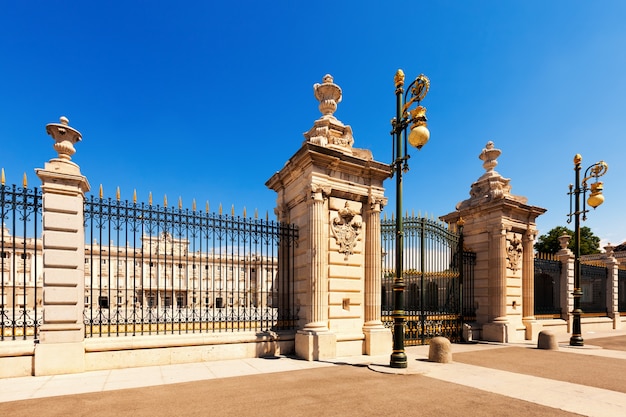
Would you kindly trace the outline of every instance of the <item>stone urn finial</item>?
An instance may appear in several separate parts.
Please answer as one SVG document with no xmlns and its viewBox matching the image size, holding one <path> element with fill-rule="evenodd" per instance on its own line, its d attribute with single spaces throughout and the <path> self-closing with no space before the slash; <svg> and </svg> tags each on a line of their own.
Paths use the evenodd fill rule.
<svg viewBox="0 0 626 417">
<path fill-rule="evenodd" d="M 488 173 L 494 171 L 494 168 L 498 165 L 497 159 L 501 154 L 501 150 L 495 148 L 493 141 L 488 141 L 485 147 L 482 151 L 479 157 L 483 162 L 483 167 Z"/>
<path fill-rule="evenodd" d="M 571 240 L 571 236 L 567 234 L 564 234 L 558 237 L 558 239 L 559 243 L 561 247 L 561 250 L 566 250 L 568 247 Z"/>
<path fill-rule="evenodd" d="M 51 123 L 46 126 L 46 131 L 56 142 L 53 146 L 58 154 L 58 158 L 64 161 L 70 161 L 72 156 L 76 151 L 73 145 L 82 139 L 82 135 L 75 129 L 69 126 L 69 120 L 63 115 L 60 119 L 60 123 Z"/>
<path fill-rule="evenodd" d="M 324 118 L 334 117 L 333 114 L 337 108 L 337 103 L 341 102 L 342 98 L 342 91 L 340 87 L 333 82 L 333 78 L 330 74 L 326 74 L 323 78 L 323 83 L 321 84 L 317 83 L 313 85 L 315 98 L 320 102 L 319 109 L 323 115 Z"/>
</svg>

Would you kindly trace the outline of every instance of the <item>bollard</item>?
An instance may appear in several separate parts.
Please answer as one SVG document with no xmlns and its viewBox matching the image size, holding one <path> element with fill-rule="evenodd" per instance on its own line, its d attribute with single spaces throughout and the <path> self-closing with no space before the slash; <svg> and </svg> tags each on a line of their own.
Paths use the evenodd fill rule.
<svg viewBox="0 0 626 417">
<path fill-rule="evenodd" d="M 558 350 L 558 344 L 556 340 L 556 337 L 553 332 L 544 330 L 539 333 L 538 338 L 538 342 L 537 347 L 538 349 L 553 350 Z"/>
<path fill-rule="evenodd" d="M 452 357 L 451 342 L 447 338 L 443 337 L 436 337 L 431 339 L 429 349 L 429 355 L 428 360 L 432 362 L 443 363 L 448 363 L 452 362 Z"/>
</svg>

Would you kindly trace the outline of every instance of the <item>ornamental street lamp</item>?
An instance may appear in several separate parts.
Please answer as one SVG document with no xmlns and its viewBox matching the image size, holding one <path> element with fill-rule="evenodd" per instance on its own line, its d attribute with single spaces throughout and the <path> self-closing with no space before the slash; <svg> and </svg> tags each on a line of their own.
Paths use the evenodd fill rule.
<svg viewBox="0 0 626 417">
<path fill-rule="evenodd" d="M 405 283 L 403 276 L 403 228 L 402 205 L 402 174 L 408 172 L 408 143 L 420 150 L 429 139 L 430 133 L 427 127 L 426 109 L 419 104 L 428 92 L 430 83 L 427 77 L 421 73 L 409 86 L 403 98 L 405 77 L 402 70 L 398 70 L 394 76 L 396 100 L 396 117 L 391 120 L 392 128 L 391 134 L 395 142 L 392 151 L 393 171 L 396 178 L 396 213 L 395 274 L 393 284 L 394 301 L 393 320 L 393 350 L 389 364 L 393 368 L 407 368 L 407 356 L 404 349 L 404 329 L 405 325 L 404 296 Z M 408 136 L 406 131 L 410 124 L 410 132 Z M 410 108 L 416 103 L 415 109 Z"/>
<path fill-rule="evenodd" d="M 570 207 L 570 211 L 567 222 L 570 223 L 574 216 L 575 233 L 574 240 L 575 251 L 574 272 L 574 290 L 572 294 L 574 303 L 572 333 L 570 340 L 570 346 L 584 346 L 584 341 L 581 332 L 581 319 L 582 311 L 580 308 L 580 299 L 582 295 L 582 291 L 580 282 L 581 276 L 580 251 L 580 214 L 585 222 L 587 212 L 586 203 L 594 209 L 603 203 L 605 197 L 602 195 L 603 187 L 603 183 L 597 179 L 608 171 L 608 165 L 603 161 L 598 162 L 588 167 L 584 173 L 584 177 L 581 184 L 580 175 L 582 157 L 579 153 L 574 156 L 575 173 L 575 187 L 571 184 L 569 185 Z M 581 211 L 580 207 L 580 197 L 581 193 L 583 197 L 583 207 Z M 592 191 L 589 197 L 585 204 L 585 197 L 588 190 Z M 595 182 L 588 186 L 587 181 L 595 177 Z M 572 211 L 572 196 L 574 199 L 574 211 Z"/>
</svg>

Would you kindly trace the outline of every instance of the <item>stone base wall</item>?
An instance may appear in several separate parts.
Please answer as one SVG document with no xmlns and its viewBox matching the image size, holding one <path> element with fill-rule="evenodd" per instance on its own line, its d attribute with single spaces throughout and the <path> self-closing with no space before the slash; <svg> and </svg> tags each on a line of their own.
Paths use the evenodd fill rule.
<svg viewBox="0 0 626 417">
<path fill-rule="evenodd" d="M 175 335 L 122 337 L 111 339 L 87 339 L 83 344 L 84 371 L 88 371 L 177 364 L 260 357 L 290 354 L 295 352 L 294 340 L 295 336 L 292 331 L 279 334 L 242 333 L 225 334 Z M 3 342 L 0 346 L 0 378 L 28 376 L 39 374 L 35 368 L 35 344 L 31 341 L 20 341 L 18 342 Z M 72 373 L 71 368 L 66 372 L 54 372 L 57 373 Z"/>
<path fill-rule="evenodd" d="M 508 334 L 508 341 L 503 342 L 513 342 L 527 340 L 532 340 L 537 341 L 539 332 L 543 330 L 548 330 L 553 332 L 560 340 L 564 340 L 571 336 L 571 331 L 566 320 L 560 319 L 552 319 L 548 320 L 539 320 L 533 321 L 533 327 L 532 338 L 526 338 L 524 335 L 524 328 L 519 328 L 509 329 L 507 334 L 503 329 L 504 338 Z M 609 332 L 613 330 L 626 328 L 626 316 L 621 316 L 614 319 L 609 317 L 585 317 L 581 318 L 581 324 L 584 339 L 586 332 Z M 489 328 L 489 324 L 482 325 L 476 322 L 465 324 L 464 333 L 464 339 L 468 341 L 475 341 L 480 340 L 498 342 L 503 341 L 494 339 L 494 328 Z M 485 332 L 485 327 L 487 327 L 487 335 Z"/>
</svg>

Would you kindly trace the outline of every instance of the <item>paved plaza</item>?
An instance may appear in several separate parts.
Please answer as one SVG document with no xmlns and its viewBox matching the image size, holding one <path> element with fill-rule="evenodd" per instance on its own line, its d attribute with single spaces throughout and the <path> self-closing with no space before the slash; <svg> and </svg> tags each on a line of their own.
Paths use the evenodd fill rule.
<svg viewBox="0 0 626 417">
<path fill-rule="evenodd" d="M 461 415 L 482 416 L 551 416 L 580 415 L 610 417 L 626 415 L 626 332 L 610 334 L 585 333 L 585 348 L 567 347 L 567 337 L 561 339 L 559 351 L 538 350 L 531 342 L 504 344 L 481 343 L 453 345 L 453 363 L 443 364 L 427 362 L 428 346 L 408 347 L 409 367 L 405 370 L 391 370 L 387 365 L 390 358 L 364 356 L 337 359 L 325 362 L 309 362 L 287 357 L 260 358 L 90 372 L 81 374 L 0 379 L 0 416 L 189 416 L 457 416 Z"/>
</svg>

